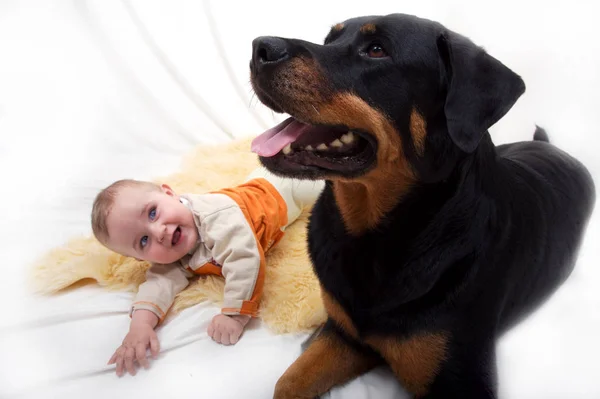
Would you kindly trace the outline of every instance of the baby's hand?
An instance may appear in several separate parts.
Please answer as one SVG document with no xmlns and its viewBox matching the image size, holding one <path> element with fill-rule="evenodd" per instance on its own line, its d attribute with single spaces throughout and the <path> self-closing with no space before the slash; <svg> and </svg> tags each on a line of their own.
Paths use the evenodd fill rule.
<svg viewBox="0 0 600 399">
<path fill-rule="evenodd" d="M 121 377 L 124 373 L 124 366 L 131 375 L 135 375 L 136 371 L 134 365 L 135 358 L 140 365 L 147 369 L 150 365 L 146 355 L 147 348 L 150 347 L 153 358 L 157 358 L 159 351 L 159 342 L 154 327 L 159 319 L 148 311 L 139 310 L 134 313 L 134 317 L 130 326 L 129 332 L 124 339 L 122 344 L 115 352 L 107 364 L 116 364 L 116 374 Z M 143 316 L 142 318 L 137 316 Z"/>
<path fill-rule="evenodd" d="M 222 314 L 218 314 L 213 319 L 207 330 L 208 335 L 216 342 L 225 345 L 232 345 L 237 343 L 244 329 L 250 318 L 249 316 L 239 315 L 230 316 Z"/>
</svg>

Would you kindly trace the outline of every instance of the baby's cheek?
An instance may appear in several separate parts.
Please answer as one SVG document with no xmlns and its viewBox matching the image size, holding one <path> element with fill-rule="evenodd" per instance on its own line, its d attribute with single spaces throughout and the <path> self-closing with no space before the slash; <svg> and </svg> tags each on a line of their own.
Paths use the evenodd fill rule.
<svg viewBox="0 0 600 399">
<path fill-rule="evenodd" d="M 170 258 L 172 258 L 168 252 L 161 248 L 157 248 L 157 246 L 155 246 L 155 247 L 152 251 L 152 259 L 157 263 L 167 264 L 172 262 Z"/>
<path fill-rule="evenodd" d="M 152 250 L 152 258 L 156 260 L 160 263 L 164 263 L 163 262 L 162 250 L 161 252 L 160 249 L 155 248 L 158 246 L 154 246 L 154 247 Z"/>
</svg>

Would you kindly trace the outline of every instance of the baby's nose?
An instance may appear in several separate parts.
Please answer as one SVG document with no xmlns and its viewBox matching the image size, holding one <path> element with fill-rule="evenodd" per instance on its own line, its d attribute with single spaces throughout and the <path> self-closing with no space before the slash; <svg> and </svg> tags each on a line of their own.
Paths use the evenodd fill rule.
<svg viewBox="0 0 600 399">
<path fill-rule="evenodd" d="M 157 223 L 155 230 L 155 236 L 158 242 L 161 243 L 162 243 L 166 235 L 166 226 L 164 225 L 158 225 Z"/>
</svg>

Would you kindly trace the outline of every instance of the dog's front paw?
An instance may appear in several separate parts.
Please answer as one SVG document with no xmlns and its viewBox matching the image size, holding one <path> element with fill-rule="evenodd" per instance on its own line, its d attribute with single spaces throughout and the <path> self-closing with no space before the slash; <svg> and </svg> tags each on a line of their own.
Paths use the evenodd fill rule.
<svg viewBox="0 0 600 399">
<path fill-rule="evenodd" d="M 281 377 L 277 382 L 275 388 L 273 399 L 288 399 L 299 398 L 295 395 L 293 385 L 290 380 L 284 377 Z"/>
<path fill-rule="evenodd" d="M 295 381 L 291 378 L 289 378 L 284 375 L 278 381 L 275 386 L 274 399 L 320 399 L 320 396 L 307 395 L 303 392 L 301 386 L 297 383 L 300 381 Z"/>
</svg>

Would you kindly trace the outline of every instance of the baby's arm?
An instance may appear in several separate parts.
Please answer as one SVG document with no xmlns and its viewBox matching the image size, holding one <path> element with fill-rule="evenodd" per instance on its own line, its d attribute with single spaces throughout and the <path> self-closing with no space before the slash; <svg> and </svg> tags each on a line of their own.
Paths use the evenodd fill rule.
<svg viewBox="0 0 600 399">
<path fill-rule="evenodd" d="M 163 320 L 176 295 L 188 285 L 188 273 L 175 264 L 170 265 L 153 265 L 146 274 L 146 281 L 140 287 L 132 306 L 130 328 L 122 343 L 110 359 L 108 364 L 116 364 L 116 373 L 120 376 L 124 374 L 125 368 L 131 375 L 135 375 L 134 360 L 147 369 L 149 365 L 146 353 L 149 346 L 154 359 L 159 353 L 159 342 L 154 328 Z"/>
<path fill-rule="evenodd" d="M 149 368 L 149 363 L 146 355 L 147 347 L 151 348 L 152 357 L 156 360 L 159 350 L 159 344 L 154 327 L 159 323 L 159 317 L 149 310 L 140 309 L 133 313 L 129 331 L 125 337 L 121 345 L 115 352 L 107 364 L 116 364 L 116 372 L 118 376 L 123 376 L 125 369 L 132 375 L 137 374 L 134 365 L 134 360 L 137 360 L 139 364 L 145 368 Z"/>
<path fill-rule="evenodd" d="M 258 245 L 253 231 L 238 207 L 232 207 L 209 216 L 204 221 L 202 235 L 207 246 L 211 249 L 214 260 L 222 266 L 222 273 L 225 278 L 224 296 L 223 307 L 220 315 L 215 316 L 208 330 L 208 334 L 217 342 L 225 344 L 232 344 L 236 343 L 250 319 L 258 315 L 258 306 L 262 292 L 264 276 L 263 264 L 264 260 L 262 249 Z"/>
</svg>

